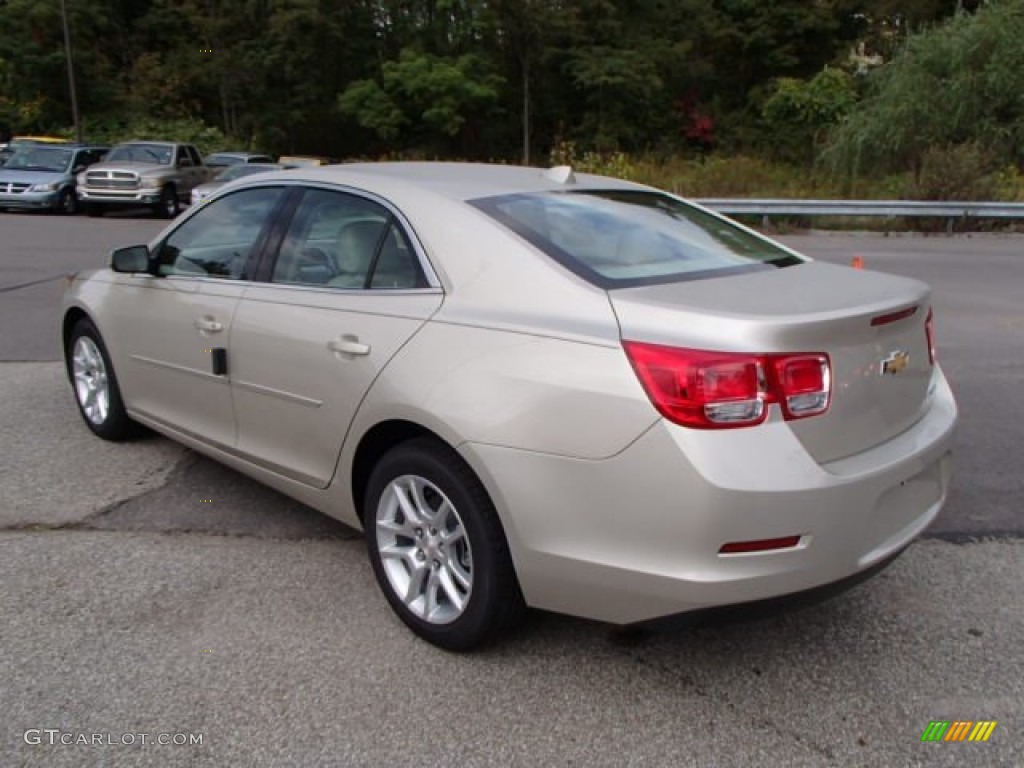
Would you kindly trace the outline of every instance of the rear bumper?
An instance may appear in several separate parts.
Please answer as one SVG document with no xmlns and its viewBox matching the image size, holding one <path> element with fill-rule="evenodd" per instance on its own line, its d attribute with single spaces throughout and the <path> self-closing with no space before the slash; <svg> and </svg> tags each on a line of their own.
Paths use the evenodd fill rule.
<svg viewBox="0 0 1024 768">
<path fill-rule="evenodd" d="M 945 502 L 950 478 L 950 446 L 957 415 L 953 397 L 941 372 L 937 370 L 928 411 L 913 427 L 885 443 L 848 459 L 821 465 L 809 456 L 786 423 L 776 418 L 752 430 L 694 431 L 660 421 L 619 455 L 603 461 L 585 461 L 479 444 L 463 445 L 463 455 L 483 478 L 501 514 L 526 601 L 536 607 L 621 624 L 640 623 L 693 611 L 775 598 L 854 579 L 900 552 L 931 523 Z M 724 543 L 794 536 L 801 536 L 798 546 L 769 552 L 723 555 L 718 551 Z"/>
<path fill-rule="evenodd" d="M 904 552 L 903 547 L 872 566 L 837 581 L 797 592 L 753 601 L 705 608 L 657 618 L 631 625 L 637 628 L 658 631 L 671 631 L 703 624 L 722 623 L 734 621 L 748 621 L 769 618 L 782 612 L 809 607 L 830 599 L 852 589 L 873 577 L 893 563 Z"/>
</svg>

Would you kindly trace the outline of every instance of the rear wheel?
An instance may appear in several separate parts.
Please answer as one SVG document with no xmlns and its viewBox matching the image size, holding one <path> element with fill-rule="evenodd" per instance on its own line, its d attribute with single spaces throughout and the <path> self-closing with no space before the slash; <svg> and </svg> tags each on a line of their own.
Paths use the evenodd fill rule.
<svg viewBox="0 0 1024 768">
<path fill-rule="evenodd" d="M 66 363 L 80 413 L 88 428 L 96 435 L 106 440 L 121 441 L 140 432 L 138 425 L 129 418 L 125 410 L 114 371 L 107 351 L 98 331 L 90 320 L 82 318 L 75 326 L 70 336 L 65 354 Z"/>
<path fill-rule="evenodd" d="M 483 644 L 514 623 L 525 610 L 504 533 L 492 502 L 479 480 L 458 454 L 434 439 L 420 438 L 396 446 L 380 460 L 370 476 L 364 506 L 364 522 L 368 549 L 375 576 L 393 610 L 410 629 L 425 640 L 448 650 L 464 651 Z"/>
<path fill-rule="evenodd" d="M 163 187 L 159 201 L 154 205 L 154 212 L 157 217 L 168 219 L 173 219 L 180 213 L 180 205 L 175 188 L 172 186 Z"/>
</svg>

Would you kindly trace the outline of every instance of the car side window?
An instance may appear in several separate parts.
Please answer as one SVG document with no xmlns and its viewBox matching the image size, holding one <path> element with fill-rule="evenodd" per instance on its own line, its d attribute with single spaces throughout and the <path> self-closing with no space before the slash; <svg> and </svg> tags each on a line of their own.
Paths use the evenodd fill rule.
<svg viewBox="0 0 1024 768">
<path fill-rule="evenodd" d="M 179 167 L 192 167 L 194 164 L 187 147 L 180 147 L 178 152 L 177 163 Z"/>
<path fill-rule="evenodd" d="M 251 279 L 253 254 L 252 250 L 270 221 L 270 215 L 285 191 L 279 187 L 261 187 L 241 190 L 209 203 L 182 223 L 156 250 L 159 274 L 167 276 L 178 275 L 232 279 Z"/>
<path fill-rule="evenodd" d="M 326 190 L 312 189 L 306 191 L 283 240 L 271 279 L 276 283 L 323 286 L 346 289 L 361 289 L 367 287 L 419 287 L 418 261 L 405 236 L 397 226 L 388 210 L 375 202 L 350 194 Z M 376 280 L 374 268 L 382 262 L 386 252 L 389 276 Z M 416 263 L 416 268 L 408 275 L 400 275 L 401 262 L 407 255 L 406 264 Z"/>
<path fill-rule="evenodd" d="M 199 166 L 201 163 L 197 151 L 193 146 L 190 145 L 185 148 L 193 166 Z"/>
<path fill-rule="evenodd" d="M 426 288 L 428 284 L 416 253 L 404 231 L 392 220 L 381 245 L 369 286 L 374 289 L 399 289 Z"/>
</svg>

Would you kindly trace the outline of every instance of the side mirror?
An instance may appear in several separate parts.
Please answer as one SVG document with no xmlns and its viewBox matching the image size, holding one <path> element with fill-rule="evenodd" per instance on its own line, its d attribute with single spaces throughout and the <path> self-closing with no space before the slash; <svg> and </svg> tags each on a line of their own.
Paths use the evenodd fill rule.
<svg viewBox="0 0 1024 768">
<path fill-rule="evenodd" d="M 79 164 L 74 166 L 72 173 L 73 175 L 77 175 L 86 169 L 88 166 L 84 164 Z"/>
<path fill-rule="evenodd" d="M 110 264 L 113 271 L 121 273 L 152 273 L 150 267 L 150 254 L 147 245 L 135 245 L 114 250 L 111 254 Z"/>
</svg>

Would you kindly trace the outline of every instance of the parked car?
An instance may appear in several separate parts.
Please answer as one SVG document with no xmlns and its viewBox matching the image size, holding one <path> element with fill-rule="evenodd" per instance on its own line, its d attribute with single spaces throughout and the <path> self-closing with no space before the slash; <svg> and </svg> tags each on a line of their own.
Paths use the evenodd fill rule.
<svg viewBox="0 0 1024 768">
<path fill-rule="evenodd" d="M 283 170 L 285 166 L 272 163 L 252 163 L 227 166 L 222 170 L 211 181 L 193 188 L 191 196 L 191 205 L 203 203 L 225 184 L 231 181 L 247 176 L 274 170 Z"/>
<path fill-rule="evenodd" d="M 192 188 L 211 179 L 215 170 L 206 167 L 197 149 L 192 145 L 173 142 L 149 141 L 137 141 L 120 144 L 113 148 L 103 162 L 78 176 L 77 196 L 89 216 L 101 216 L 106 210 L 145 206 L 159 217 L 172 218 L 178 215 L 181 203 L 189 201 Z"/>
<path fill-rule="evenodd" d="M 217 168 L 251 163 L 270 164 L 274 162 L 270 156 L 262 154 L 243 152 L 219 152 L 211 154 L 206 157 L 205 163 L 208 167 Z"/>
<path fill-rule="evenodd" d="M 18 148 L 27 146 L 36 145 L 69 144 L 69 140 L 57 137 L 43 136 L 15 136 L 8 142 L 0 144 L 0 166 L 3 166 Z"/>
<path fill-rule="evenodd" d="M 99 438 L 124 439 L 143 424 L 364 531 L 373 572 L 396 616 L 421 637 L 448 649 L 468 649 L 498 634 L 530 606 L 623 625 L 659 623 L 726 606 L 809 599 L 850 586 L 888 565 L 935 518 L 947 496 L 956 405 L 934 354 L 932 293 L 916 280 L 815 262 L 730 220 L 656 189 L 611 178 L 526 168 L 466 164 L 400 163 L 289 170 L 244 178 L 146 244 L 115 250 L 109 268 L 77 275 L 64 296 L 61 324 L 66 365 L 83 421 Z"/>
<path fill-rule="evenodd" d="M 21 144 L 0 171 L 0 209 L 45 209 L 73 215 L 78 209 L 75 191 L 77 174 L 101 160 L 109 149 L 101 146 L 83 146 L 67 144 L 41 144 Z"/>
</svg>

